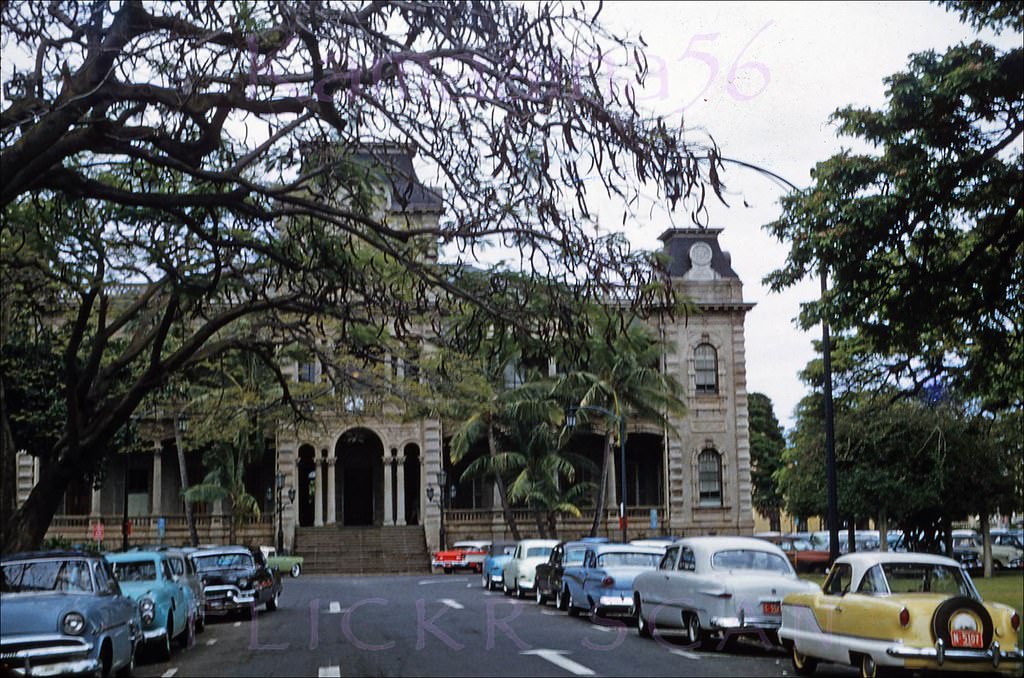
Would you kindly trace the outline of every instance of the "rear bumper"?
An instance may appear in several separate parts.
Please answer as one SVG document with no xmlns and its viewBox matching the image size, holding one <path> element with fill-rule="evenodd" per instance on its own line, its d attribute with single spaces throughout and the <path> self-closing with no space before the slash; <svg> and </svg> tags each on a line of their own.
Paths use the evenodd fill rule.
<svg viewBox="0 0 1024 678">
<path fill-rule="evenodd" d="M 998 669 L 1001 663 L 1014 664 L 1020 664 L 1024 659 L 1024 654 L 1021 650 L 1005 651 L 1001 650 L 998 642 L 994 642 L 988 650 L 971 650 L 946 648 L 944 643 L 940 638 L 933 647 L 915 648 L 900 646 L 889 647 L 885 652 L 892 657 L 907 660 L 924 660 L 935 663 L 937 667 L 943 667 L 947 662 L 977 664 L 990 664 L 994 668 Z"/>
<path fill-rule="evenodd" d="M 726 629 L 741 633 L 747 632 L 754 633 L 767 630 L 777 631 L 781 626 L 782 620 L 782 616 L 756 616 L 746 617 L 742 614 L 738 617 L 712 617 L 710 620 L 710 629 Z"/>
</svg>

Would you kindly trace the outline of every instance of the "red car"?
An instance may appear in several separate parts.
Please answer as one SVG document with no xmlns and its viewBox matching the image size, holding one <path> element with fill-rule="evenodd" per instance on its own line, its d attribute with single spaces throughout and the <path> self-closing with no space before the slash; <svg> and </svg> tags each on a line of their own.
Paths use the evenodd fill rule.
<svg viewBox="0 0 1024 678">
<path fill-rule="evenodd" d="M 447 574 L 455 570 L 470 570 L 474 572 L 481 572 L 483 561 L 487 554 L 487 550 L 491 543 L 490 541 L 461 541 L 455 543 L 452 549 L 436 552 L 432 559 L 432 567 L 442 569 Z"/>
</svg>

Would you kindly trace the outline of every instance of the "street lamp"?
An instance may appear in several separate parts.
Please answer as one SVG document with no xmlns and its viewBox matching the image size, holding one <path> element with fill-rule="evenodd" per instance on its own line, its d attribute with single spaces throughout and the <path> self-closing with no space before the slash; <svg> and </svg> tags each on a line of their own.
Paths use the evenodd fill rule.
<svg viewBox="0 0 1024 678">
<path fill-rule="evenodd" d="M 276 474 L 277 514 L 278 519 L 277 550 L 278 554 L 283 553 L 283 531 L 282 522 L 283 500 L 283 492 L 285 480 L 285 475 L 282 471 Z"/>
<path fill-rule="evenodd" d="M 612 424 L 618 426 L 620 447 L 621 493 L 619 504 L 619 515 L 622 543 L 627 543 L 627 521 L 625 509 L 627 486 L 625 453 L 626 419 L 624 414 L 620 415 L 599 406 L 583 405 L 566 408 L 566 424 L 569 429 L 575 429 L 578 410 L 588 410 L 603 414 L 611 420 Z M 603 516 L 599 517 L 603 520 Z"/>
<path fill-rule="evenodd" d="M 445 495 L 445 489 L 447 485 L 447 474 L 443 469 L 436 473 L 436 479 L 439 490 L 437 493 L 440 512 L 440 525 L 439 532 L 440 550 L 446 549 L 446 533 L 444 523 Z M 434 486 L 427 486 L 426 491 L 428 502 L 432 502 L 435 494 Z"/>
</svg>

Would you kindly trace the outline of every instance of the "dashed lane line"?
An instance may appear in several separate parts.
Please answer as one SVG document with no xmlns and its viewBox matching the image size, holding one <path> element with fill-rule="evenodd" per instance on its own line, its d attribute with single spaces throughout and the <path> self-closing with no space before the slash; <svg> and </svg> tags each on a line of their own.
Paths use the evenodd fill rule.
<svg viewBox="0 0 1024 678">
<path fill-rule="evenodd" d="M 176 666 L 175 668 L 171 668 L 167 670 L 162 674 L 161 673 L 161 678 L 171 678 L 177 673 L 178 669 Z"/>
<path fill-rule="evenodd" d="M 451 599 L 441 599 L 437 601 L 453 609 L 464 609 L 464 606 L 456 601 Z"/>
<path fill-rule="evenodd" d="M 217 643 L 218 638 L 212 638 L 214 639 L 207 640 L 206 643 L 207 646 L 211 646 Z"/>
<path fill-rule="evenodd" d="M 521 655 L 533 656 L 537 656 L 575 675 L 588 676 L 594 675 L 594 671 L 566 657 L 567 652 L 559 650 L 547 649 L 539 649 L 520 652 Z"/>
<path fill-rule="evenodd" d="M 336 666 L 329 666 L 319 667 L 318 672 L 318 678 L 340 678 L 340 666 L 334 665 Z"/>
</svg>

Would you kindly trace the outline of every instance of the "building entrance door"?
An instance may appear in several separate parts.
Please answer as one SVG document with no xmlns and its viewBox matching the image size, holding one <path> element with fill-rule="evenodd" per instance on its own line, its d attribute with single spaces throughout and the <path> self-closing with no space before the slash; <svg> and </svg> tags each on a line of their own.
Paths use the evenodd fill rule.
<svg viewBox="0 0 1024 678">
<path fill-rule="evenodd" d="M 343 433 L 336 446 L 336 484 L 340 491 L 338 496 L 329 499 L 338 502 L 338 522 L 346 526 L 382 525 L 384 512 L 383 491 L 383 443 L 373 431 L 365 428 L 356 428 Z"/>
</svg>

